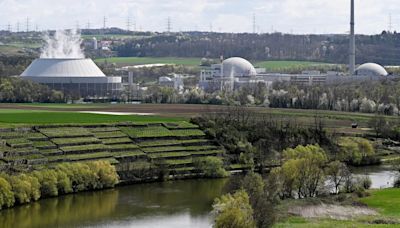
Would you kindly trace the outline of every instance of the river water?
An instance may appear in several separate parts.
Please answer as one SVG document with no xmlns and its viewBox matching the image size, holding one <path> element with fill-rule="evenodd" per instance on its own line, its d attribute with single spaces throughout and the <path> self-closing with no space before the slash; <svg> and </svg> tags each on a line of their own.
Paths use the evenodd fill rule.
<svg viewBox="0 0 400 228">
<path fill-rule="evenodd" d="M 161 228 L 176 228 L 191 227 L 196 228 L 211 227 L 212 219 L 210 213 L 213 199 L 223 194 L 227 179 L 218 179 L 214 180 L 190 180 L 171 182 L 131 185 L 103 191 L 83 193 L 42 200 L 28 205 L 19 206 L 6 210 L 0 211 L 0 227 L 9 228 L 22 228 L 71 227 L 110 227 Z M 372 178 L 372 188 L 391 187 L 395 173 L 391 171 L 386 167 L 370 167 L 353 169 L 354 174 L 361 176 L 367 174 Z"/>
</svg>

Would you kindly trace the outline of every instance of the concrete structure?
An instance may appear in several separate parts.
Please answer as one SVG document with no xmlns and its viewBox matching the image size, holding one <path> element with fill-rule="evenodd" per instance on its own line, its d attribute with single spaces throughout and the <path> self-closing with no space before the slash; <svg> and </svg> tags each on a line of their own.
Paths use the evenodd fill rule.
<svg viewBox="0 0 400 228">
<path fill-rule="evenodd" d="M 121 77 L 107 77 L 97 66 L 91 59 L 47 59 L 42 58 L 34 60 L 31 64 L 21 75 L 22 78 L 28 80 L 47 85 L 52 89 L 58 90 L 75 97 L 99 98 L 114 97 L 118 95 L 122 90 Z"/>
<path fill-rule="evenodd" d="M 172 88 L 178 91 L 183 91 L 184 87 L 184 84 L 183 79 L 181 75 L 174 74 L 173 77 L 168 77 L 164 76 L 159 78 L 159 85 L 163 87 L 167 87 Z"/>
<path fill-rule="evenodd" d="M 388 72 L 385 69 L 385 68 L 377 64 L 373 63 L 366 63 L 361 65 L 356 69 L 355 74 L 355 75 L 368 76 L 388 76 Z"/>
</svg>

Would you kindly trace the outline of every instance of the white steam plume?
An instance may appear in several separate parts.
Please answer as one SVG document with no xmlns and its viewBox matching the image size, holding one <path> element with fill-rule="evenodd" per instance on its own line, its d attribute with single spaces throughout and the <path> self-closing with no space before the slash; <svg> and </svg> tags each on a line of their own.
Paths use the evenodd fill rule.
<svg viewBox="0 0 400 228">
<path fill-rule="evenodd" d="M 46 44 L 42 50 L 40 58 L 85 58 L 83 51 L 81 47 L 81 42 L 82 42 L 80 33 L 76 30 L 60 30 L 55 32 L 54 36 L 50 36 L 47 32 L 43 38 L 45 40 Z"/>
</svg>

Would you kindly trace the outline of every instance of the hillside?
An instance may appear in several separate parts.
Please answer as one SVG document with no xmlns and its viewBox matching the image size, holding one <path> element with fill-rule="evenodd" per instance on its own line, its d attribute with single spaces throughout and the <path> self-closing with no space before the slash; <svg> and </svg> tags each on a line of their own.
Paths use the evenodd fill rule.
<svg viewBox="0 0 400 228">
<path fill-rule="evenodd" d="M 197 126 L 184 121 L 179 122 L 142 124 L 127 123 L 123 124 L 67 125 L 38 125 L 27 128 L 0 129 L 0 170 L 28 170 L 32 168 L 51 167 L 60 163 L 71 162 L 81 162 L 101 160 L 107 160 L 116 166 L 122 180 L 136 180 L 142 178 L 151 178 L 151 176 L 136 173 L 145 170 L 149 171 L 162 170 L 171 174 L 182 174 L 196 172 L 193 162 L 197 158 L 212 156 L 219 156 L 224 153 L 224 149 L 212 140 L 208 139 L 202 131 Z"/>
</svg>

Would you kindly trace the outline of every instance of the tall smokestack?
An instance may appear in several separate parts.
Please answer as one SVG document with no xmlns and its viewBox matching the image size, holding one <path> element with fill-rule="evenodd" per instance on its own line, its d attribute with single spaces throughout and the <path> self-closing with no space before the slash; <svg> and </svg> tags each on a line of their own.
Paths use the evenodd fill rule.
<svg viewBox="0 0 400 228">
<path fill-rule="evenodd" d="M 354 75 L 355 71 L 355 60 L 356 56 L 355 45 L 355 7 L 354 0 L 351 0 L 351 18 L 350 27 L 351 25 L 350 32 L 350 50 L 349 57 L 350 55 L 349 67 L 349 71 L 350 75 Z"/>
</svg>

